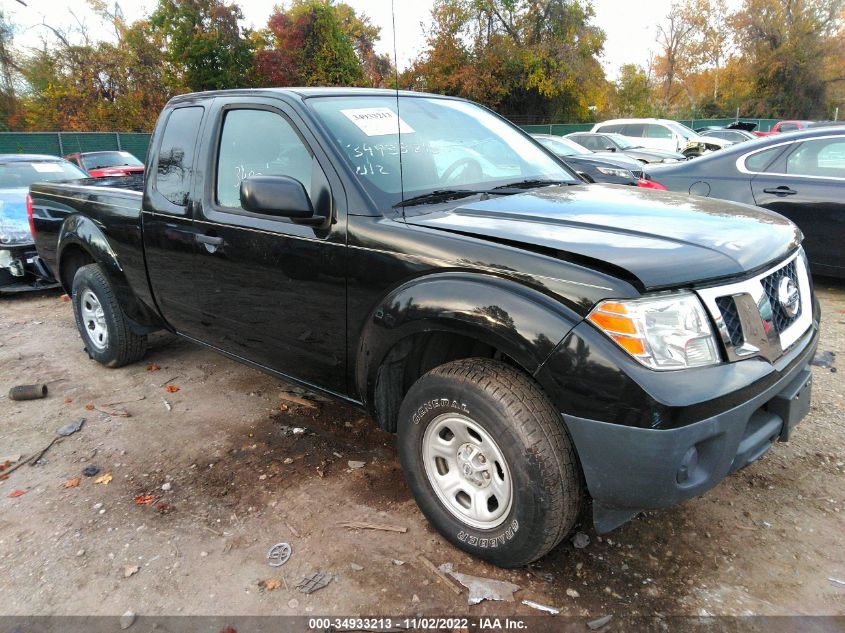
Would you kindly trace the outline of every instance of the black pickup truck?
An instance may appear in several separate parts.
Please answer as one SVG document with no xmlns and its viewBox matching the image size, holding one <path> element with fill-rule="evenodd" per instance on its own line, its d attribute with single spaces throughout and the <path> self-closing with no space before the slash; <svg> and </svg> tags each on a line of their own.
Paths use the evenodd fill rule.
<svg viewBox="0 0 845 633">
<path fill-rule="evenodd" d="M 454 545 L 501 566 L 524 565 L 543 555 L 570 533 L 589 499 L 598 531 L 612 530 L 645 509 L 669 506 L 704 492 L 790 434 L 810 406 L 810 361 L 818 340 L 819 313 L 796 226 L 776 214 L 745 205 L 612 185 L 585 184 L 532 138 L 494 113 L 464 100 L 423 94 L 357 89 L 267 89 L 182 95 L 168 103 L 153 133 L 144 181 L 45 183 L 31 186 L 33 221 L 39 255 L 71 295 L 77 323 L 89 356 L 115 368 L 143 357 L 148 333 L 163 328 L 259 369 L 363 407 L 387 431 L 396 432 L 404 474 L 425 516 Z"/>
</svg>

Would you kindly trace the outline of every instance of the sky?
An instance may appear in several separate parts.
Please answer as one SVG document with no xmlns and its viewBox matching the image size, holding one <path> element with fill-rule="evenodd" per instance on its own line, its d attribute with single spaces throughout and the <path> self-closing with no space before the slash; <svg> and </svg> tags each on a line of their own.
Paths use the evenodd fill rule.
<svg viewBox="0 0 845 633">
<path fill-rule="evenodd" d="M 655 49 L 656 26 L 669 11 L 672 0 L 652 0 L 638 4 L 622 0 L 593 0 L 595 14 L 594 23 L 604 29 L 607 37 L 602 63 L 609 78 L 615 78 L 620 65 L 633 62 L 645 66 Z M 15 0 L 0 0 L 0 5 L 20 27 L 16 40 L 20 46 L 38 46 L 41 38 L 48 34 L 41 22 L 45 20 L 53 27 L 68 28 L 77 24 L 71 9 L 95 37 L 109 38 L 110 30 L 93 16 L 84 1 L 62 2 L 55 0 L 24 0 L 28 6 L 22 6 Z M 399 68 L 404 69 L 425 46 L 425 30 L 430 23 L 430 11 L 434 0 L 393 0 L 395 11 L 396 50 Z M 386 52 L 393 56 L 393 31 L 390 0 L 344 0 L 359 12 L 367 14 L 376 25 L 382 28 L 382 36 L 377 48 L 378 53 Z M 268 17 L 280 0 L 238 0 L 245 16 L 244 25 L 256 28 L 264 28 Z M 127 20 L 132 21 L 148 13 L 155 5 L 155 0 L 124 0 L 120 3 Z"/>
</svg>

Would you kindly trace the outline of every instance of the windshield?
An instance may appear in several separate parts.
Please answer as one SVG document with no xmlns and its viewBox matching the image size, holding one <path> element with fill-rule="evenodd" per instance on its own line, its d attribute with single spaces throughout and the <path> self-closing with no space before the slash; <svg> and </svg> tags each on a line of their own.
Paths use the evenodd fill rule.
<svg viewBox="0 0 845 633">
<path fill-rule="evenodd" d="M 126 166 L 143 166 L 143 163 L 134 156 L 128 152 L 122 151 L 115 151 L 113 152 L 100 152 L 81 156 L 81 160 L 84 167 L 88 170 L 107 167 Z"/>
<path fill-rule="evenodd" d="M 568 139 L 563 139 L 544 137 L 535 137 L 540 143 L 559 156 L 568 156 L 589 154 L 593 152 L 576 143 Z"/>
<path fill-rule="evenodd" d="M 69 162 L 57 159 L 56 161 L 10 162 L 0 164 L 0 189 L 27 188 L 33 183 L 43 181 L 70 180 L 88 178 L 87 174 Z"/>
<path fill-rule="evenodd" d="M 678 134 L 684 138 L 688 140 L 694 138 L 698 136 L 692 129 L 682 124 L 673 122 L 666 125 L 674 132 Z"/>
<path fill-rule="evenodd" d="M 379 205 L 394 205 L 402 199 L 446 189 L 487 189 L 518 180 L 549 180 L 579 183 L 573 175 L 520 131 L 488 111 L 468 102 L 432 97 L 399 96 L 399 117 L 396 96 L 368 96 L 364 97 L 325 97 L 309 99 L 307 102 L 325 126 L 365 188 Z"/>
<path fill-rule="evenodd" d="M 614 144 L 620 149 L 628 149 L 637 147 L 641 147 L 635 143 L 631 142 L 627 137 L 617 134 L 608 134 L 607 136 L 611 141 Z"/>
</svg>

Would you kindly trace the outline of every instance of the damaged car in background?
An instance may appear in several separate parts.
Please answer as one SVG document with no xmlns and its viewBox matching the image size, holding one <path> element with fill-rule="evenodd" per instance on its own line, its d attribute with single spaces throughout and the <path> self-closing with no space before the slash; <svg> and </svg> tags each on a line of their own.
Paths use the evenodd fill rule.
<svg viewBox="0 0 845 633">
<path fill-rule="evenodd" d="M 58 287 L 48 269 L 44 267 L 37 255 L 32 233 L 28 205 L 29 186 L 35 182 L 48 181 L 77 180 L 88 176 L 70 163 L 54 156 L 40 155 L 12 154 L 14 155 L 0 155 L 0 293 L 5 293 Z"/>
</svg>

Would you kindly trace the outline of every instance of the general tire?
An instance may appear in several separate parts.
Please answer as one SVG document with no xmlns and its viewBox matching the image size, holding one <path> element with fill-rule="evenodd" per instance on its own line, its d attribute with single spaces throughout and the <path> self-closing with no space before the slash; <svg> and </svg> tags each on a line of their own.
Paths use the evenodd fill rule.
<svg viewBox="0 0 845 633">
<path fill-rule="evenodd" d="M 89 264 L 79 268 L 74 277 L 72 287 L 72 299 L 76 323 L 88 354 L 92 358 L 103 365 L 114 368 L 123 366 L 141 359 L 146 352 L 147 338 L 134 332 L 120 307 L 113 291 L 99 264 Z"/>
<path fill-rule="evenodd" d="M 571 531 L 579 515 L 583 496 L 582 475 L 572 443 L 554 407 L 538 385 L 528 376 L 504 363 L 486 359 L 468 359 L 451 362 L 431 370 L 411 387 L 401 406 L 398 424 L 400 458 L 406 479 L 422 512 L 440 533 L 455 546 L 477 557 L 502 567 L 515 567 L 528 564 L 549 552 Z M 462 500 L 460 489 L 454 497 L 444 492 L 452 470 L 450 449 L 474 443 L 484 459 L 482 467 L 490 466 L 489 472 L 472 473 L 481 483 L 453 484 L 468 487 Z M 472 514 L 478 507 L 485 516 L 490 516 L 490 496 L 497 496 L 488 483 L 491 473 L 509 505 L 494 503 L 492 513 L 510 508 L 494 527 L 475 526 Z M 458 450 L 458 474 L 479 465 L 477 461 L 466 461 L 475 448 Z M 471 494 L 489 497 L 487 505 L 475 503 Z M 479 442 L 460 443 L 467 435 L 481 437 Z M 512 494 L 508 497 L 504 474 L 509 475 Z M 490 464 L 501 456 L 506 464 Z"/>
</svg>

